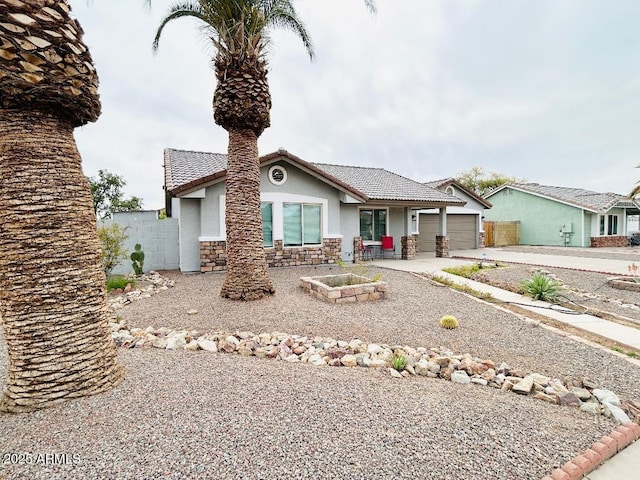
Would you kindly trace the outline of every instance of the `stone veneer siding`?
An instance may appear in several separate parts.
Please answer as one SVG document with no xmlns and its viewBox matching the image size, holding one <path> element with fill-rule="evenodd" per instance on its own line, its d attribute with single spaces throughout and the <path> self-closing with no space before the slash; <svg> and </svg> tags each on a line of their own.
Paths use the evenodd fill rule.
<svg viewBox="0 0 640 480">
<path fill-rule="evenodd" d="M 283 240 L 276 240 L 273 247 L 265 249 L 267 264 L 270 267 L 329 264 L 337 263 L 341 256 L 341 238 L 325 238 L 322 245 L 297 247 L 283 247 Z M 200 241 L 200 272 L 226 271 L 226 241 Z"/>
<path fill-rule="evenodd" d="M 436 235 L 436 242 L 435 257 L 449 257 L 450 250 L 449 243 L 449 236 L 444 236 Z"/>
<path fill-rule="evenodd" d="M 485 234 L 484 232 L 480 232 L 479 235 L 479 248 L 484 248 L 485 246 Z"/>
<path fill-rule="evenodd" d="M 628 237 L 624 236 L 603 236 L 599 237 L 591 237 L 591 247 L 623 247 L 628 245 L 629 243 Z"/>
<path fill-rule="evenodd" d="M 417 247 L 417 235 L 410 235 L 401 237 L 401 258 L 405 260 L 410 260 L 415 259 L 416 255 Z"/>
</svg>

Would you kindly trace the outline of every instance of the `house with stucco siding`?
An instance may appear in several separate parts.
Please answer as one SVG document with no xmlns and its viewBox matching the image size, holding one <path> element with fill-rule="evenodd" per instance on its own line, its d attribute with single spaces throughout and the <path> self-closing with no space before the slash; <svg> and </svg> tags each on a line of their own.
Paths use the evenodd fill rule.
<svg viewBox="0 0 640 480">
<path fill-rule="evenodd" d="M 282 149 L 260 158 L 261 206 L 264 245 L 268 264 L 272 266 L 308 265 L 360 260 L 364 255 L 377 256 L 388 254 L 395 258 L 412 259 L 415 255 L 419 229 L 417 212 L 426 209 L 437 209 L 441 227 L 433 235 L 437 256 L 448 256 L 448 239 L 446 231 L 446 208 L 464 206 L 465 202 L 459 198 L 381 168 L 376 168 L 310 163 Z M 180 270 L 185 271 L 215 271 L 226 269 L 225 183 L 227 157 L 223 154 L 164 149 L 166 205 L 167 216 L 179 219 Z M 394 248 L 384 252 L 383 239 Z"/>
<path fill-rule="evenodd" d="M 601 193 L 583 189 L 542 185 L 535 183 L 515 183 L 503 185 L 484 196 L 492 203 L 492 208 L 485 213 L 485 219 L 489 221 L 519 222 L 519 231 L 520 244 L 529 245 L 572 246 L 583 247 L 624 246 L 628 244 L 627 220 L 629 216 L 636 215 L 640 212 L 640 207 L 629 197 L 613 193 Z"/>
</svg>

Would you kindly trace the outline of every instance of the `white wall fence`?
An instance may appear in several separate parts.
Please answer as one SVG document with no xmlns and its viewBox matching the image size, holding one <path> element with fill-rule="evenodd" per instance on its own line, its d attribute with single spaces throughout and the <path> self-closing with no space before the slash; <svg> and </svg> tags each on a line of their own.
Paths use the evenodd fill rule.
<svg viewBox="0 0 640 480">
<path fill-rule="evenodd" d="M 128 238 L 125 243 L 125 249 L 130 254 L 134 251 L 135 245 L 139 243 L 145 255 L 143 271 L 148 272 L 152 270 L 173 270 L 179 268 L 179 234 L 178 219 L 171 218 L 157 219 L 157 211 L 140 211 L 138 212 L 129 212 L 113 213 L 112 219 L 100 221 L 97 224 L 107 226 L 116 223 L 125 228 Z M 133 271 L 129 257 L 123 261 L 113 270 L 113 274 L 128 274 Z"/>
</svg>

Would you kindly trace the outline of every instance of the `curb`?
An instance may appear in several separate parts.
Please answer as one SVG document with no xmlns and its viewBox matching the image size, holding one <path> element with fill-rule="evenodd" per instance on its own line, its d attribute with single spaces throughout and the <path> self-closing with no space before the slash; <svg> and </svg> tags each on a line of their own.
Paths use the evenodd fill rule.
<svg viewBox="0 0 640 480">
<path fill-rule="evenodd" d="M 640 438 L 640 425 L 633 422 L 627 422 L 617 427 L 609 434 L 604 436 L 584 452 L 573 459 L 567 462 L 560 468 L 555 469 L 550 476 L 545 476 L 540 480 L 579 480 L 597 468 L 609 459 L 635 441 Z"/>
</svg>

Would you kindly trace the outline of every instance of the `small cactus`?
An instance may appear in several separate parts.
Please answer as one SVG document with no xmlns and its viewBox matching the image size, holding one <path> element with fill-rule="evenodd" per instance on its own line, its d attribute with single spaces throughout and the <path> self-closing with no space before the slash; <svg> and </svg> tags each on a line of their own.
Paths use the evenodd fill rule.
<svg viewBox="0 0 640 480">
<path fill-rule="evenodd" d="M 136 276 L 142 275 L 143 271 L 143 267 L 145 255 L 142 249 L 140 244 L 135 244 L 135 252 L 131 253 L 130 258 L 132 261 L 132 267 L 134 271 Z"/>
<path fill-rule="evenodd" d="M 441 327 L 447 329 L 455 329 L 459 326 L 459 322 L 458 321 L 454 316 L 450 315 L 446 315 L 441 318 L 439 322 Z"/>
</svg>

